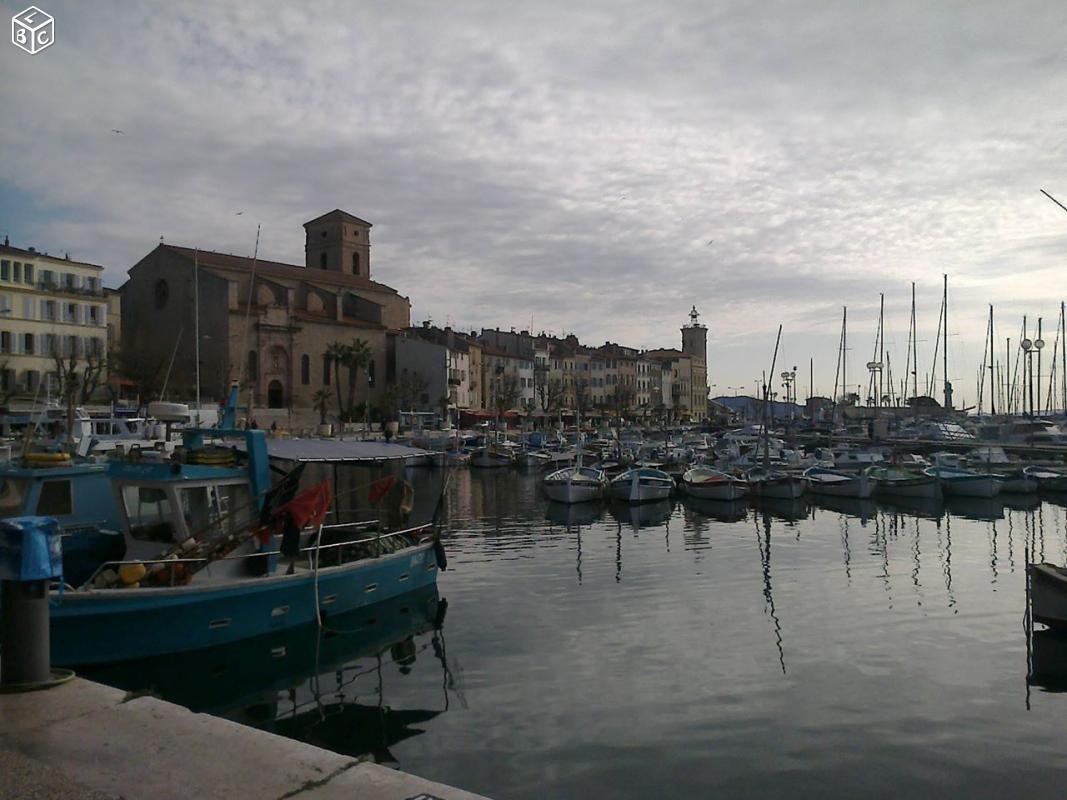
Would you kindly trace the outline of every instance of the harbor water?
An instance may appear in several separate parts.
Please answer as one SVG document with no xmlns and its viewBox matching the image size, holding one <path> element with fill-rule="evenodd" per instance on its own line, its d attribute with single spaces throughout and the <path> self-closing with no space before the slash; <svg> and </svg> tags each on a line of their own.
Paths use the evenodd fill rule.
<svg viewBox="0 0 1067 800">
<path fill-rule="evenodd" d="M 433 589 L 277 637 L 186 657 L 83 671 L 86 676 L 136 691 L 153 691 L 168 700 L 503 800 L 534 798 L 761 797 L 1062 797 L 1067 780 L 1067 639 L 1029 628 L 1026 612 L 1026 560 L 1067 562 L 1067 500 L 1055 497 L 887 504 L 842 499 L 725 503 L 673 500 L 633 507 L 615 503 L 566 507 L 543 499 L 538 473 L 504 470 L 455 470 L 448 488 L 447 569 Z M 443 470 L 407 470 L 419 498 L 415 513 L 429 513 Z"/>
</svg>

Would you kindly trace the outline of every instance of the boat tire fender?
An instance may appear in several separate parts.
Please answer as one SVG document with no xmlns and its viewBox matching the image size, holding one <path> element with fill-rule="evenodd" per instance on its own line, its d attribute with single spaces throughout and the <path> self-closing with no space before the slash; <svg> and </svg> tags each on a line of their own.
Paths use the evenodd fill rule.
<svg viewBox="0 0 1067 800">
<path fill-rule="evenodd" d="M 443 571 L 447 569 L 447 556 L 443 545 L 439 537 L 434 540 L 433 550 L 436 562 L 439 569 Z"/>
</svg>

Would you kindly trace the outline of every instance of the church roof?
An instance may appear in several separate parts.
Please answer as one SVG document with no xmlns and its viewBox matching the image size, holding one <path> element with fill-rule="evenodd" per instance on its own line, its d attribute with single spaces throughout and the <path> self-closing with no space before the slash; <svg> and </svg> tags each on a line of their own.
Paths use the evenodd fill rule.
<svg viewBox="0 0 1067 800">
<path fill-rule="evenodd" d="M 396 289 L 364 278 L 335 271 L 309 269 L 304 266 L 293 265 L 261 259 L 255 259 L 255 268 L 257 275 L 302 281 L 317 284 L 398 294 Z M 195 255 L 200 265 L 209 268 L 241 272 L 252 272 L 253 258 L 226 254 L 205 250 L 195 251 L 191 248 L 160 243 L 160 248 L 180 256 L 192 263 Z"/>
<path fill-rule="evenodd" d="M 338 216 L 347 221 L 366 226 L 367 228 L 372 227 L 372 223 L 369 222 L 340 209 L 335 209 L 305 223 L 304 227 Z"/>
</svg>

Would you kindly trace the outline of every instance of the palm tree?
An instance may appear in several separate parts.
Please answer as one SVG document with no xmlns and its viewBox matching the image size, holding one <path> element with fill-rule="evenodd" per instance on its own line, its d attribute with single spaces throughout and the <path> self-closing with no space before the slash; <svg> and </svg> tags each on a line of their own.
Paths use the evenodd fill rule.
<svg viewBox="0 0 1067 800">
<path fill-rule="evenodd" d="M 326 418 L 330 397 L 330 393 L 328 389 L 322 388 L 315 392 L 312 399 L 313 407 L 320 412 L 320 424 L 324 426 L 327 422 Z"/>
<path fill-rule="evenodd" d="M 355 405 L 355 387 L 359 373 L 366 368 L 370 360 L 371 352 L 369 346 L 366 341 L 356 338 L 351 345 L 345 347 L 345 356 L 344 363 L 348 370 L 348 394 L 347 413 L 351 418 Z M 369 402 L 369 395 L 366 401 Z"/>
<path fill-rule="evenodd" d="M 340 342 L 335 341 L 327 346 L 325 355 L 333 367 L 334 377 L 334 382 L 336 390 L 338 407 L 339 414 L 343 410 L 342 402 L 340 373 L 341 367 L 346 358 L 347 350 L 347 346 Z"/>
</svg>

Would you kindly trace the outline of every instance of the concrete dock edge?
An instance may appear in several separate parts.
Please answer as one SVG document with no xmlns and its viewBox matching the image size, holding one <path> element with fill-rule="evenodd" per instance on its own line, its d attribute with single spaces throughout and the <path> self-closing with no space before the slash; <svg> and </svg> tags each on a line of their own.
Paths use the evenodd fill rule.
<svg viewBox="0 0 1067 800">
<path fill-rule="evenodd" d="M 150 697 L 127 698 L 127 693 L 82 679 L 48 690 L 18 694 L 0 694 L 0 798 L 32 798 L 73 797 L 165 800 L 190 797 L 224 800 L 247 797 L 259 800 L 327 800 L 358 797 L 362 800 L 485 800 L 484 797 L 205 714 L 196 714 L 181 706 Z"/>
</svg>

